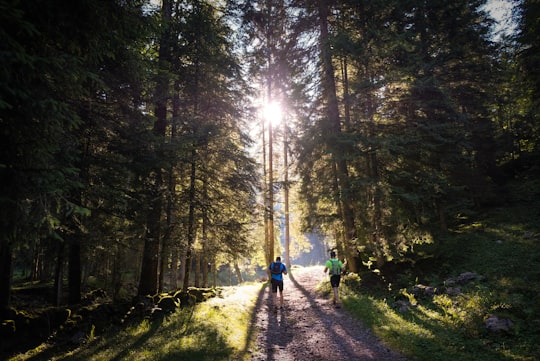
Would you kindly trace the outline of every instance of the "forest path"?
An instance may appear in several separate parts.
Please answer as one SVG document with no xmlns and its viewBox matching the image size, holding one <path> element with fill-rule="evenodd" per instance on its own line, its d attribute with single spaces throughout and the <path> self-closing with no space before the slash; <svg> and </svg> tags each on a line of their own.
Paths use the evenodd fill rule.
<svg viewBox="0 0 540 361">
<path fill-rule="evenodd" d="M 280 310 L 276 313 L 273 308 L 270 287 L 266 287 L 261 294 L 257 303 L 255 313 L 255 324 L 257 332 L 256 349 L 251 356 L 253 361 L 269 361 L 273 360 L 294 361 L 341 360 L 370 361 L 379 360 L 383 361 L 396 360 L 404 361 L 406 358 L 387 348 L 366 328 L 343 309 L 335 309 L 330 300 L 326 299 L 316 291 L 317 284 L 328 276 L 324 275 L 322 266 L 304 268 L 295 268 L 284 279 L 284 310 Z"/>
</svg>

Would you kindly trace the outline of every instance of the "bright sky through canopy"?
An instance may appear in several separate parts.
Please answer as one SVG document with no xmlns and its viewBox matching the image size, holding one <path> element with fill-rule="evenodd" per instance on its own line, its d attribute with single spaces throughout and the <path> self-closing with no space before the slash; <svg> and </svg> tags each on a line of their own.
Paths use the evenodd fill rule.
<svg viewBox="0 0 540 361">
<path fill-rule="evenodd" d="M 280 104 L 276 102 L 272 102 L 265 104 L 263 111 L 264 117 L 266 121 L 270 122 L 274 125 L 281 123 L 282 115 L 282 110 Z"/>
<path fill-rule="evenodd" d="M 514 5 L 511 0 L 490 0 L 486 3 L 485 8 L 496 21 L 495 28 L 494 27 L 495 33 L 495 40 L 499 39 L 501 35 L 509 35 L 513 34 L 516 30 L 517 25 L 512 17 L 512 13 Z"/>
</svg>

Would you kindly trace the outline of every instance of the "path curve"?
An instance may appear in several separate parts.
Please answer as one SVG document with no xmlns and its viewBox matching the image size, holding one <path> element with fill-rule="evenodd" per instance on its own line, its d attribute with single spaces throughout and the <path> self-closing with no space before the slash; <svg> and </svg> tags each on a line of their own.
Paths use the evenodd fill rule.
<svg viewBox="0 0 540 361">
<path fill-rule="evenodd" d="M 330 300 L 326 299 L 315 290 L 317 285 L 325 276 L 321 267 L 295 268 L 285 279 L 284 293 L 285 301 L 285 308 L 275 313 L 272 306 L 270 287 L 266 287 L 258 301 L 256 308 L 255 324 L 258 331 L 256 341 L 256 349 L 252 354 L 252 361 L 302 361 L 335 360 L 346 361 L 350 360 L 361 361 L 406 361 L 407 359 L 383 345 L 373 334 L 358 321 L 353 319 L 344 309 L 335 309 L 332 305 Z"/>
</svg>

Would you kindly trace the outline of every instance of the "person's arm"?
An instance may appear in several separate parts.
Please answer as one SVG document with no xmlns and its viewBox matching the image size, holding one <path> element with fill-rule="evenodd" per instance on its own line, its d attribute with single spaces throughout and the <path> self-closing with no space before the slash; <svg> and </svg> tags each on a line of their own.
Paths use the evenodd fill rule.
<svg viewBox="0 0 540 361">
<path fill-rule="evenodd" d="M 327 274 L 325 273 L 328 271 L 329 267 L 328 266 L 328 262 L 325 263 L 325 269 L 324 267 L 323 273 Z"/>
<path fill-rule="evenodd" d="M 286 276 L 288 274 L 287 269 L 285 265 L 283 265 L 283 272 Z"/>
</svg>

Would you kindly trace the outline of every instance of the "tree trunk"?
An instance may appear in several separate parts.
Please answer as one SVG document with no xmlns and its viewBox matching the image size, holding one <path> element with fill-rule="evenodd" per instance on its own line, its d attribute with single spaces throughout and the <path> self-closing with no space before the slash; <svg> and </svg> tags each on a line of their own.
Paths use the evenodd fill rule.
<svg viewBox="0 0 540 361">
<path fill-rule="evenodd" d="M 150 205 L 147 220 L 145 240 L 138 295 L 154 294 L 158 289 L 158 276 L 161 227 L 162 199 L 161 189 L 163 181 L 162 168 L 155 168 L 150 176 L 153 180 L 150 192 Z M 157 80 L 155 98 L 155 114 L 156 120 L 154 124 L 154 133 L 159 137 L 165 137 L 167 118 L 167 101 L 169 97 L 169 78 L 167 74 L 159 74 Z M 172 11 L 172 4 L 171 0 L 163 0 L 161 12 L 164 29 L 160 40 L 159 59 L 160 69 L 167 70 L 168 65 L 171 57 L 170 50 L 170 23 Z"/>
<path fill-rule="evenodd" d="M 286 267 L 290 269 L 291 265 L 290 252 L 290 225 L 289 202 L 289 186 L 288 163 L 288 149 L 287 128 L 284 121 L 283 123 L 284 151 L 283 158 L 284 156 L 284 202 L 285 224 L 284 223 L 285 233 L 284 235 L 285 239 L 285 261 Z"/>
<path fill-rule="evenodd" d="M 270 256 L 270 251 L 269 226 L 268 219 L 269 205 L 268 188 L 268 184 L 267 180 L 268 178 L 267 161 L 266 142 L 265 121 L 263 116 L 262 123 L 262 140 L 263 170 L 263 183 L 262 187 L 263 201 L 264 212 L 263 210 L 264 220 L 264 253 L 266 264 L 269 265 L 272 260 Z M 271 272 L 267 271 L 268 278 L 270 278 L 270 273 Z"/>
<path fill-rule="evenodd" d="M 202 266 L 203 270 L 202 271 L 202 277 L 203 275 L 202 282 L 202 287 L 203 287 L 207 288 L 209 284 L 209 276 L 210 266 L 209 259 L 206 251 L 203 255 Z"/>
<path fill-rule="evenodd" d="M 187 248 L 186 250 L 185 248 L 180 250 L 180 261 L 179 270 L 178 275 L 179 273 L 178 280 L 178 284 L 183 286 L 184 285 L 185 273 L 185 269 L 186 269 L 185 265 L 187 261 L 186 260 L 186 254 Z"/>
<path fill-rule="evenodd" d="M 140 295 L 144 295 L 155 294 L 158 289 L 158 282 L 159 252 L 160 248 L 159 246 L 161 214 L 161 207 L 162 205 L 160 192 L 156 189 L 151 193 L 153 199 L 151 208 L 147 217 L 147 230 L 145 238 L 141 271 L 138 293 Z M 156 179 L 156 183 L 161 184 L 161 182 Z M 161 178 L 160 174 L 155 176 Z"/>
<path fill-rule="evenodd" d="M 175 183 L 173 175 L 173 167 L 170 167 L 168 173 L 166 200 L 165 215 L 165 231 L 162 240 L 161 255 L 159 263 L 158 292 L 162 292 L 164 289 L 165 275 L 169 265 L 169 255 L 172 255 L 171 237 L 172 229 L 173 207 L 173 196 Z M 171 267 L 171 271 L 176 270 L 175 268 Z"/>
<path fill-rule="evenodd" d="M 18 196 L 15 190 L 15 176 L 9 168 L 3 175 L 3 189 L 4 195 L 10 195 L 10 197 L 2 197 L 0 204 L 0 315 L 2 315 L 3 311 L 8 309 L 11 301 L 11 286 L 13 270 L 13 254 L 12 245 L 13 237 L 17 234 L 16 229 L 18 214 L 17 200 Z"/>
<path fill-rule="evenodd" d="M 159 253 L 161 255 L 158 260 L 159 261 L 158 272 L 158 292 L 161 293 L 165 288 L 164 283 L 164 279 L 166 272 L 167 267 L 168 269 L 169 251 L 170 253 L 168 237 L 166 232 L 162 239 L 161 245 Z"/>
<path fill-rule="evenodd" d="M 268 152 L 268 184 L 267 189 L 268 193 L 267 216 L 268 238 L 268 251 L 267 264 L 270 264 L 274 259 L 275 236 L 274 229 L 274 197 L 273 164 L 273 133 L 271 121 L 268 121 L 268 131 L 269 135 L 268 144 L 269 151 Z M 270 277 L 270 273 L 268 270 L 268 277 Z"/>
<path fill-rule="evenodd" d="M 371 221 L 372 233 L 372 237 L 371 241 L 373 245 L 374 250 L 377 261 L 377 266 L 378 268 L 382 267 L 385 262 L 386 256 L 385 252 L 387 247 L 383 234 L 381 238 L 382 226 L 381 195 L 378 183 L 379 181 L 379 174 L 377 154 L 375 150 L 371 150 L 368 156 L 369 160 L 370 177 L 373 183 L 371 187 L 371 193 L 373 209 Z"/>
<path fill-rule="evenodd" d="M 195 269 L 194 286 L 198 288 L 201 287 L 200 281 L 201 271 L 201 254 L 198 250 L 196 253 L 195 251 Z"/>
<path fill-rule="evenodd" d="M 208 287 L 208 264 L 209 257 L 208 259 L 209 248 L 207 236 L 207 218 L 205 214 L 202 221 L 202 234 L 201 238 L 202 242 L 202 258 L 201 262 L 202 272 L 202 287 Z M 206 187 L 206 182 L 203 191 L 206 200 L 207 196 Z M 202 211 L 205 213 L 206 215 L 206 211 Z"/>
<path fill-rule="evenodd" d="M 116 243 L 115 250 L 113 260 L 112 278 L 113 294 L 113 300 L 114 302 L 118 301 L 118 297 L 121 289 L 123 280 L 122 276 L 124 256 L 123 247 Z"/>
<path fill-rule="evenodd" d="M 179 281 L 179 265 L 180 267 L 179 260 L 179 250 L 177 245 L 174 245 L 171 250 L 171 264 L 170 281 L 169 279 L 171 289 L 175 290 L 178 289 Z"/>
<path fill-rule="evenodd" d="M 171 164 L 168 170 L 167 192 L 166 203 L 166 230 L 163 239 L 163 256 L 162 263 L 170 256 L 170 261 L 169 286 L 174 290 L 178 289 L 179 249 L 180 245 L 174 241 L 174 223 L 175 215 L 174 211 L 176 200 L 176 195 L 175 191 L 177 182 L 175 175 L 175 165 Z M 172 98 L 172 113 L 171 132 L 170 136 L 173 143 L 176 140 L 178 129 L 178 121 L 180 114 L 180 101 L 179 94 L 175 92 Z M 167 267 L 161 267 L 160 289 L 163 288 L 164 269 Z M 180 88 L 180 83 L 176 79 L 174 86 L 175 91 Z"/>
<path fill-rule="evenodd" d="M 0 241 L 0 306 L 0 312 L 7 309 L 10 303 L 11 288 L 12 268 L 12 255 L 10 243 L 5 238 Z"/>
<path fill-rule="evenodd" d="M 238 283 L 239 284 L 243 283 L 244 282 L 241 271 L 240 269 L 237 261 L 234 261 L 234 268 L 236 275 Z"/>
<path fill-rule="evenodd" d="M 80 249 L 81 249 L 79 237 L 80 237 L 80 233 L 66 237 L 69 241 L 69 256 L 68 279 L 68 286 L 69 296 L 68 303 L 72 305 L 80 303 L 81 299 L 81 284 L 82 278 Z"/>
<path fill-rule="evenodd" d="M 190 187 L 189 192 L 189 203 L 188 226 L 187 238 L 186 255 L 186 261 L 184 266 L 185 272 L 184 276 L 183 289 L 187 290 L 189 286 L 191 266 L 192 262 L 192 250 L 195 240 L 195 219 L 196 185 L 196 162 L 197 152 L 195 148 L 195 143 L 191 146 L 193 147 L 191 157 Z"/>
<path fill-rule="evenodd" d="M 54 280 L 54 287 L 53 302 L 55 306 L 60 306 L 62 300 L 63 294 L 62 289 L 63 291 L 63 274 L 64 260 L 65 242 L 61 240 L 58 244 L 58 249 Z"/>
<path fill-rule="evenodd" d="M 353 272 L 358 272 L 359 257 L 356 245 L 357 239 L 354 210 L 350 193 L 348 170 L 344 152 L 341 147 L 338 141 L 341 134 L 341 128 L 335 78 L 330 49 L 327 16 L 328 18 L 328 6 L 325 0 L 319 0 L 318 7 L 319 13 L 321 61 L 323 70 L 322 77 L 323 90 L 327 103 L 326 105 L 327 119 L 323 128 L 323 132 L 328 132 L 328 142 L 329 148 L 337 165 L 338 184 L 339 188 L 338 201 L 341 205 L 342 209 L 344 232 L 344 244 L 345 256 L 347 260 L 349 269 Z"/>
<path fill-rule="evenodd" d="M 213 287 L 216 288 L 217 286 L 217 274 L 216 259 L 214 258 L 211 266 L 211 270 L 213 277 Z"/>
<path fill-rule="evenodd" d="M 377 261 L 377 267 L 379 268 L 383 266 L 386 260 L 388 246 L 386 238 L 383 232 L 382 223 L 383 225 L 382 217 L 383 217 L 381 201 L 382 196 L 379 183 L 380 179 L 379 161 L 376 147 L 372 146 L 369 150 L 367 157 L 367 165 L 369 177 L 372 183 L 370 188 L 372 208 L 371 227 L 371 240 Z M 374 138 L 376 132 L 374 128 L 375 124 L 374 118 L 376 110 L 376 100 L 371 92 L 367 96 L 367 107 L 370 121 L 367 128 L 368 138 Z M 369 80 L 373 83 L 371 75 L 365 75 L 371 79 Z M 366 69 L 369 67 L 366 64 Z"/>
<path fill-rule="evenodd" d="M 349 90 L 348 68 L 347 57 L 343 55 L 341 62 L 341 67 L 343 88 L 344 116 L 344 126 L 345 130 L 350 129 L 351 121 L 350 112 L 351 108 L 351 104 Z"/>
</svg>

